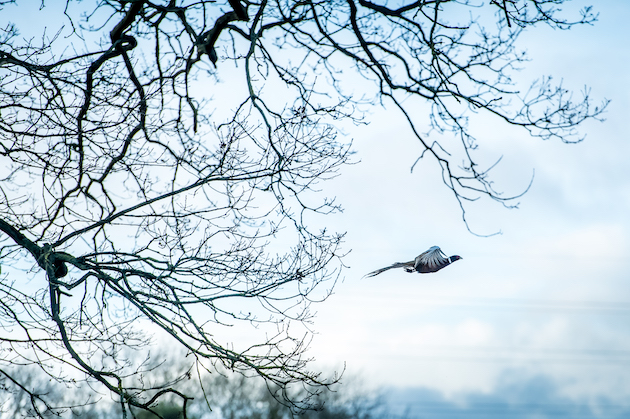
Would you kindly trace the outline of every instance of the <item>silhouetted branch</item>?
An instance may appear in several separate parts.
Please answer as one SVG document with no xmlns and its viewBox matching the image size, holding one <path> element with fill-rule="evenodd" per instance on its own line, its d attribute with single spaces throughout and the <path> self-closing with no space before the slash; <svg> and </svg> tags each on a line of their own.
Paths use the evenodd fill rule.
<svg viewBox="0 0 630 419">
<path fill-rule="evenodd" d="M 0 24 L 0 204 L 0 325 L 12 335 L 0 337 L 0 367 L 36 365 L 62 385 L 85 381 L 115 397 L 124 416 L 132 408 L 151 410 L 160 399 L 175 397 L 186 407 L 190 397 L 168 382 L 147 384 L 141 380 L 145 369 L 124 352 L 144 352 L 152 343 L 152 333 L 185 350 L 201 369 L 223 368 L 261 377 L 292 408 L 310 407 L 310 396 L 336 382 L 308 369 L 310 304 L 327 298 L 341 272 L 343 234 L 313 227 L 310 214 L 328 215 L 341 209 L 335 199 L 320 196 L 321 182 L 334 177 L 349 158 L 351 142 L 335 131 L 338 121 L 364 122 L 360 110 L 374 103 L 393 103 L 406 119 L 419 159 L 433 159 L 466 219 L 466 204 L 484 197 L 512 208 L 521 193 L 506 196 L 494 186 L 490 165 L 480 167 L 474 153 L 485 141 L 467 125 L 470 115 L 481 112 L 541 139 L 581 140 L 577 126 L 589 118 L 599 118 L 607 102 L 594 106 L 587 88 L 578 96 L 546 76 L 523 91 L 513 80 L 514 70 L 527 59 L 515 46 L 523 29 L 542 23 L 562 29 L 597 19 L 588 7 L 572 22 L 557 10 L 562 1 L 495 1 L 479 6 L 455 1 L 413 1 L 396 5 L 369 0 L 319 1 L 195 1 L 112 0 L 103 2 L 66 2 L 64 9 L 44 8 L 49 23 L 34 37 L 19 36 L 15 24 Z M 36 412 L 36 402 L 50 411 L 58 407 L 46 395 L 30 390 Z M 233 342 L 228 331 L 246 326 L 252 339 Z M 303 400 L 290 397 L 295 384 L 309 389 Z M 484 28 L 476 22 L 479 15 L 497 22 Z M 420 102 L 432 106 L 427 116 L 417 110 Z"/>
</svg>

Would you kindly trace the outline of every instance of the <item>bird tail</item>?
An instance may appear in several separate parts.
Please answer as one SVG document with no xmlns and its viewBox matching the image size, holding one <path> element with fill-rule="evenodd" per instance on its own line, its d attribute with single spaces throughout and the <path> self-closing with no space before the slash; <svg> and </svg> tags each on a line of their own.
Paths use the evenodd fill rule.
<svg viewBox="0 0 630 419">
<path fill-rule="evenodd" d="M 414 265 L 414 261 L 411 261 L 407 262 L 398 262 L 386 267 L 376 270 L 365 275 L 364 278 L 374 277 L 375 276 L 380 274 L 381 273 L 390 269 L 396 268 L 409 267 L 413 267 Z"/>
</svg>

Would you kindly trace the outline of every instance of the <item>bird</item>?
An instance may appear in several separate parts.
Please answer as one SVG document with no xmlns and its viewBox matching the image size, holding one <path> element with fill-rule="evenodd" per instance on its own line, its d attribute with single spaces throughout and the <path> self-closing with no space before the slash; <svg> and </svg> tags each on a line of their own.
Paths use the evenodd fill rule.
<svg viewBox="0 0 630 419">
<path fill-rule="evenodd" d="M 411 273 L 415 271 L 421 273 L 431 273 L 436 272 L 456 261 L 462 259 L 462 257 L 458 255 L 447 257 L 441 249 L 437 246 L 433 246 L 426 251 L 422 253 L 413 260 L 408 262 L 398 262 L 386 267 L 376 270 L 365 275 L 365 277 L 373 277 L 387 270 L 395 268 L 403 268 L 406 272 Z"/>
</svg>

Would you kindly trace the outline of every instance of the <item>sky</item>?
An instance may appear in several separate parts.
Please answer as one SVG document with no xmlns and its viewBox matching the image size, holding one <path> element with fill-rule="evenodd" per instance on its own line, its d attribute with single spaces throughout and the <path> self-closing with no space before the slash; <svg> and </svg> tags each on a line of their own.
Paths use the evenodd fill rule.
<svg viewBox="0 0 630 419">
<path fill-rule="evenodd" d="M 441 183 L 439 168 L 428 159 L 410 170 L 422 150 L 401 116 L 390 109 L 375 107 L 369 115 L 370 125 L 346 129 L 346 136 L 353 139 L 356 164 L 345 167 L 338 178 L 321 185 L 327 195 L 336 196 L 345 212 L 326 218 L 329 229 L 347 232 L 344 248 L 349 250 L 344 277 L 329 299 L 312 307 L 318 312 L 312 327 L 316 332 L 309 354 L 316 359 L 315 366 L 326 371 L 344 369 L 348 382 L 389 391 L 389 400 L 398 406 L 408 406 L 413 417 L 455 417 L 492 410 L 491 417 L 543 412 L 550 417 L 628 417 L 630 409 L 630 264 L 626 256 L 630 251 L 630 142 L 626 127 L 630 112 L 630 47 L 626 41 L 630 1 L 608 1 L 595 4 L 600 18 L 595 24 L 558 32 L 541 26 L 523 35 L 519 44 L 532 58 L 519 75 L 524 81 L 551 74 L 576 92 L 588 85 L 595 100 L 611 99 L 604 122 L 589 121 L 580 128 L 586 139 L 577 145 L 535 139 L 497 125 L 482 115 L 475 115 L 470 123 L 480 133 L 480 148 L 486 157 L 503 158 L 494 175 L 497 188 L 509 194 L 520 193 L 536 173 L 531 188 L 520 200 L 520 208 L 509 210 L 494 202 L 478 201 L 467 206 L 470 228 L 479 234 L 503 233 L 486 238 L 471 234 L 462 221 L 460 208 L 448 189 Z M 436 244 L 449 255 L 460 254 L 464 259 L 435 274 L 421 275 L 392 270 L 372 278 L 361 278 L 367 273 L 394 262 L 407 261 Z M 572 10 L 589 3 L 577 1 Z"/>
<path fill-rule="evenodd" d="M 408 401 L 431 393 L 450 402 L 515 396 L 530 397 L 536 388 L 558 400 L 592 407 L 614 406 L 617 411 L 597 411 L 606 418 L 630 408 L 630 266 L 630 172 L 627 121 L 630 116 L 630 57 L 625 18 L 630 14 L 630 2 L 598 2 L 599 22 L 565 31 L 538 28 L 523 35 L 520 45 L 532 58 L 518 77 L 529 80 L 550 74 L 576 92 L 588 85 L 595 100 L 611 99 L 604 122 L 589 121 L 580 128 L 586 139 L 578 144 L 538 140 L 506 130 L 479 114 L 471 122 L 482 131 L 480 146 L 485 154 L 504 158 L 495 173 L 496 186 L 508 194 L 522 192 L 535 172 L 533 186 L 520 200 L 519 209 L 509 210 L 494 202 L 474 202 L 467 207 L 471 229 L 479 234 L 502 233 L 491 237 L 478 237 L 466 230 L 457 201 L 440 182 L 438 167 L 428 160 L 410 171 L 421 150 L 399 114 L 380 108 L 373 110 L 370 125 L 351 131 L 358 164 L 346 167 L 338 179 L 326 185 L 344 207 L 344 213 L 330 218 L 331 228 L 347 232 L 345 247 L 352 250 L 345 261 L 349 267 L 332 297 L 317 306 L 316 335 L 310 351 L 319 364 L 339 370 L 345 363 L 347 375 L 377 387 L 405 388 Z M 433 245 L 439 245 L 447 255 L 460 254 L 464 259 L 435 274 L 419 275 L 393 269 L 376 277 L 361 279 L 366 273 L 395 262 L 410 260 Z"/>
</svg>

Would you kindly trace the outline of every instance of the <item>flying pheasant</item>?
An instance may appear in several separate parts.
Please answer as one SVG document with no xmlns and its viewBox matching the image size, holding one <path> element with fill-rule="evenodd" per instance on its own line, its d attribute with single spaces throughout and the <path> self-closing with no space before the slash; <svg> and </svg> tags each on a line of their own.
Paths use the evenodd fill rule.
<svg viewBox="0 0 630 419">
<path fill-rule="evenodd" d="M 424 252 L 411 261 L 407 262 L 398 262 L 384 268 L 379 269 L 368 274 L 364 277 L 372 277 L 392 268 L 404 268 L 405 271 L 410 273 L 416 271 L 420 273 L 430 273 L 439 271 L 441 269 L 462 258 L 457 255 L 447 257 L 438 246 L 434 246 Z"/>
</svg>

